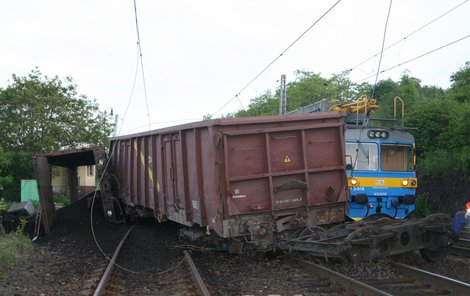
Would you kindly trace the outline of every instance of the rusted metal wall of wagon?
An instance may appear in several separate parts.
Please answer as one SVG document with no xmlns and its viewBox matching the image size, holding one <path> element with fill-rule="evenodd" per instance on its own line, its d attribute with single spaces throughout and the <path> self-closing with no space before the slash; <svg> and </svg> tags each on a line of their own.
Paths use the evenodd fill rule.
<svg viewBox="0 0 470 296">
<path fill-rule="evenodd" d="M 303 223 L 307 225 L 337 222 L 344 218 L 344 208 L 347 197 L 347 187 L 345 163 L 343 114 L 338 112 L 312 114 L 209 120 L 137 134 L 112 138 L 110 151 L 112 173 L 116 176 L 119 197 L 127 204 L 153 210 L 157 218 L 170 220 L 189 226 L 195 224 L 208 227 L 224 237 L 237 236 L 244 234 L 239 217 L 258 217 L 258 222 L 269 220 L 276 221 L 285 216 L 300 216 L 298 208 L 305 212 L 315 208 L 315 216 L 305 214 Z M 290 219 L 277 224 L 278 230 L 283 228 L 282 223 L 294 221 Z"/>
</svg>

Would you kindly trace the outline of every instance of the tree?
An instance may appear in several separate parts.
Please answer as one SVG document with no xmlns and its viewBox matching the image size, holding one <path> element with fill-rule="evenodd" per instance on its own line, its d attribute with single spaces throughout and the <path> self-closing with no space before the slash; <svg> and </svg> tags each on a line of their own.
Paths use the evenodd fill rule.
<svg viewBox="0 0 470 296">
<path fill-rule="evenodd" d="M 258 96 L 251 100 L 248 109 L 240 110 L 233 115 L 236 117 L 246 117 L 250 116 L 271 115 L 277 115 L 279 112 L 279 97 L 274 96 L 270 91 L 266 91 L 265 93 Z"/>
<path fill-rule="evenodd" d="M 450 79 L 452 83 L 451 87 L 448 93 L 449 97 L 452 98 L 461 103 L 470 102 L 470 61 L 467 61 L 464 67 L 460 68 L 460 70 L 452 75 Z"/>
<path fill-rule="evenodd" d="M 400 89 L 399 84 L 389 79 L 386 80 L 382 80 L 377 83 L 374 90 L 373 95 L 376 100 L 377 98 L 377 103 L 379 107 L 374 116 L 378 118 L 393 118 L 393 97 L 400 95 Z"/>
<path fill-rule="evenodd" d="M 342 91 L 336 86 L 340 85 L 343 86 L 345 82 L 341 85 L 340 79 L 340 75 L 336 76 L 339 78 L 334 77 L 331 81 L 321 77 L 318 73 L 303 71 L 296 71 L 296 80 L 287 84 L 287 109 L 290 111 L 313 103 L 325 98 L 334 99 L 338 98 Z"/>
<path fill-rule="evenodd" d="M 106 113 L 99 111 L 96 101 L 87 99 L 86 95 L 78 94 L 76 85 L 72 83 L 72 79 L 68 77 L 62 81 L 57 76 L 50 78 L 44 75 L 36 68 L 25 77 L 20 77 L 13 74 L 12 78 L 13 82 L 4 89 L 0 89 L 0 136 L 1 140 L 0 145 L 5 152 L 18 151 L 34 153 L 52 151 L 62 149 L 93 145 L 106 145 L 108 136 L 113 128 Z"/>
<path fill-rule="evenodd" d="M 8 169 L 11 163 L 11 162 L 8 156 L 0 149 L 0 193 L 3 191 L 4 187 L 12 182 L 12 178 L 10 174 L 8 173 Z M 2 196 L 0 196 L 0 197 L 4 197 Z"/>
<path fill-rule="evenodd" d="M 35 154 L 45 152 L 96 145 L 107 146 L 107 137 L 111 132 L 112 128 L 111 119 L 106 113 L 99 111 L 96 101 L 87 99 L 86 95 L 78 94 L 77 87 L 68 76 L 63 81 L 57 77 L 49 78 L 43 74 L 36 68 L 23 78 L 12 74 L 12 82 L 4 89 L 0 89 L 0 149 L 5 152 L 0 154 L 0 186 L 3 185 L 1 194 L 8 199 L 15 200 L 19 195 L 21 179 L 32 178 L 34 170 L 33 158 Z"/>
</svg>

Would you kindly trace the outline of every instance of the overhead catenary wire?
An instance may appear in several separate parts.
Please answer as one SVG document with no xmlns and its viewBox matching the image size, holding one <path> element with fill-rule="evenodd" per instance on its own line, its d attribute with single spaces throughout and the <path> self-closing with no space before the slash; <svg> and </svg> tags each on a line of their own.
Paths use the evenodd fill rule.
<svg viewBox="0 0 470 296">
<path fill-rule="evenodd" d="M 144 94 L 146 106 L 148 122 L 149 130 L 150 128 L 150 116 L 149 111 L 148 100 L 146 84 L 144 69 L 141 41 L 140 36 L 140 32 L 138 22 L 136 0 L 134 0 L 134 9 L 135 19 L 137 38 L 137 44 L 139 52 L 140 61 L 141 69 L 143 84 Z"/>
<path fill-rule="evenodd" d="M 256 75 L 230 99 L 223 104 L 219 109 L 210 115 L 211 118 L 216 114 L 219 112 L 231 102 L 235 99 L 238 99 L 239 95 L 246 89 L 257 79 L 266 71 L 280 58 L 296 43 L 321 20 L 342 0 L 339 0 L 335 3 L 324 13 L 311 25 L 300 35 L 284 50 L 266 66 Z"/>
<path fill-rule="evenodd" d="M 383 53 L 384 52 L 398 44 L 406 40 L 407 40 L 413 35 L 417 33 L 433 23 L 447 15 L 452 12 L 466 3 L 470 0 L 466 0 L 449 10 L 430 21 L 412 32 L 401 38 L 392 44 L 383 49 Z M 345 72 L 349 72 L 354 70 L 356 69 L 365 63 L 376 57 L 380 54 L 380 51 L 375 54 L 364 60 L 358 64 L 351 68 L 347 70 L 345 70 Z"/>
<path fill-rule="evenodd" d="M 459 42 L 464 40 L 470 37 L 470 34 L 456 40 L 446 44 L 434 49 L 417 56 L 406 61 L 398 64 L 396 65 L 380 71 L 380 74 L 384 73 L 391 70 L 406 64 L 428 55 L 442 49 Z M 375 76 L 375 74 L 374 74 L 357 81 L 355 82 L 358 83 L 364 81 L 371 78 Z"/>
<path fill-rule="evenodd" d="M 118 131 L 117 136 L 121 135 L 122 128 L 123 128 L 126 117 L 133 98 L 134 93 L 137 79 L 139 67 L 139 61 L 143 65 L 141 57 L 142 57 L 140 45 L 137 49 L 136 65 L 134 73 L 134 77 L 130 93 L 124 114 L 123 116 L 122 123 Z M 90 227 L 92 236 L 96 246 L 105 258 L 109 261 L 111 261 L 111 257 L 102 249 L 97 239 L 93 224 L 93 213 L 97 192 L 96 189 L 92 199 L 90 210 Z M 124 271 L 135 274 L 139 274 L 138 272 L 128 269 L 114 262 L 114 265 Z M 114 154 L 110 153 L 106 163 L 104 167 L 103 172 L 107 170 Z M 104 175 L 101 175 L 96 186 L 100 188 Z M 118 142 L 117 140 L 113 145 L 110 150 L 114 151 Z M 137 29 L 137 34 L 139 34 Z M 138 36 L 138 41 L 140 39 Z M 135 0 L 134 3 L 135 6 Z M 137 23 L 137 17 L 136 20 Z M 150 121 L 149 124 L 150 127 Z"/>
<path fill-rule="evenodd" d="M 390 0 L 390 2 L 386 20 L 385 25 L 384 31 L 382 44 L 379 61 L 376 75 L 374 85 L 373 85 L 371 97 L 373 97 L 377 83 L 378 77 L 380 73 L 380 68 L 382 60 L 383 52 L 385 44 L 387 30 L 390 14 L 392 6 L 392 0 Z"/>
</svg>

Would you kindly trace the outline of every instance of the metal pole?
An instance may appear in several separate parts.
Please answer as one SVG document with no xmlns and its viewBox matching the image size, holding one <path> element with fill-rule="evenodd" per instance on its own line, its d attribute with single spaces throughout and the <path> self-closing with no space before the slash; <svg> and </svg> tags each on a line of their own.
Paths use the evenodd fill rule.
<svg viewBox="0 0 470 296">
<path fill-rule="evenodd" d="M 281 75 L 280 86 L 280 96 L 279 111 L 279 115 L 285 115 L 286 113 L 286 75 L 284 74 Z"/>
</svg>

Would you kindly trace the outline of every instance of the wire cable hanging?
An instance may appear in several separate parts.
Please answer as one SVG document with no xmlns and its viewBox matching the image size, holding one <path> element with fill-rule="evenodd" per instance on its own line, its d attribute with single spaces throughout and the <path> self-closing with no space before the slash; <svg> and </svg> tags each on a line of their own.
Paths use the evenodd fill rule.
<svg viewBox="0 0 470 296">
<path fill-rule="evenodd" d="M 142 76 L 143 82 L 144 94 L 146 106 L 148 122 L 149 129 L 151 128 L 149 111 L 148 100 L 146 84 L 143 61 L 141 44 L 139 27 L 138 22 L 137 9 L 136 4 L 136 0 L 134 0 L 134 7 L 135 19 L 137 35 L 137 44 L 139 52 L 141 69 Z"/>
<path fill-rule="evenodd" d="M 137 46 L 136 69 L 135 67 L 134 77 L 131 90 L 123 117 L 122 123 L 116 136 L 120 135 L 131 103 L 134 94 L 137 78 L 139 66 L 139 60 L 141 66 L 144 83 L 144 89 L 146 102 L 147 104 L 147 97 L 146 92 L 144 72 L 143 68 L 142 55 L 140 43 L 140 36 L 138 26 L 136 7 L 136 2 L 134 1 L 134 8 L 136 23 L 137 35 L 138 41 Z M 110 257 L 101 247 L 97 239 L 93 224 L 93 216 L 94 206 L 97 194 L 96 189 L 92 199 L 90 210 L 90 230 L 95 244 L 104 257 L 109 261 L 111 261 Z M 139 274 L 140 273 L 126 268 L 116 263 L 114 265 L 124 271 L 135 274 Z M 104 167 L 104 171 L 107 170 L 114 154 L 110 153 L 106 163 Z M 104 175 L 99 178 L 96 186 L 100 188 Z M 119 141 L 116 141 L 109 151 L 113 151 Z M 147 105 L 147 114 L 149 122 L 149 129 L 150 127 L 150 119 L 148 109 L 148 103 Z"/>
<path fill-rule="evenodd" d="M 312 28 L 331 11 L 341 0 L 339 0 L 335 3 L 322 15 L 310 26 L 299 36 L 283 51 L 273 60 L 255 76 L 239 91 L 232 98 L 227 101 L 215 112 L 210 115 L 210 119 L 211 118 L 216 114 L 219 112 L 226 106 L 235 99 L 238 99 L 239 95 L 247 88 L 258 78 L 266 71 L 280 58 Z"/>
<path fill-rule="evenodd" d="M 377 71 L 374 84 L 372 91 L 371 97 L 373 98 L 375 90 L 377 83 L 378 78 L 380 71 L 380 67 L 381 65 L 384 48 L 386 37 L 387 30 L 388 24 L 389 19 L 393 0 L 390 0 L 390 2 L 386 20 L 385 25 L 383 37 L 382 47 L 381 49 L 379 61 L 377 69 Z"/>
</svg>

